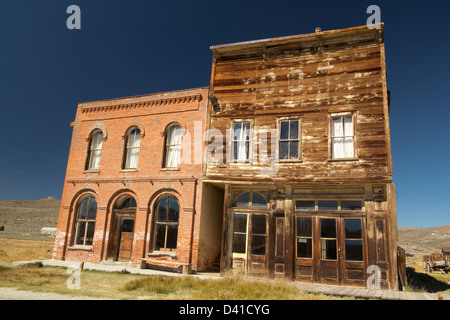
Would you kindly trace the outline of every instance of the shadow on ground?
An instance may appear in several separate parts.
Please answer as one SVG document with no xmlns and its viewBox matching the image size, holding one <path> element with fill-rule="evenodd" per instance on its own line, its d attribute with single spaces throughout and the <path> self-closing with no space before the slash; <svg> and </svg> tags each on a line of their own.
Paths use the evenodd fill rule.
<svg viewBox="0 0 450 320">
<path fill-rule="evenodd" d="M 407 275 L 408 283 L 411 287 L 417 290 L 422 290 L 431 293 L 443 292 L 450 289 L 450 284 L 447 282 L 450 281 L 450 277 L 447 277 L 448 281 L 446 282 L 439 280 L 432 276 L 426 273 L 416 272 L 414 268 L 408 266 L 407 270 Z"/>
</svg>

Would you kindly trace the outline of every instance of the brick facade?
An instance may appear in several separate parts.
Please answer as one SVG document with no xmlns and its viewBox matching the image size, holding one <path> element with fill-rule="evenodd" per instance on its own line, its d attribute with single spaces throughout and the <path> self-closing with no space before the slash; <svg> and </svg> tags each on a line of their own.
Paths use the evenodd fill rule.
<svg viewBox="0 0 450 320">
<path fill-rule="evenodd" d="M 150 258 L 156 266 L 159 261 L 171 261 L 170 266 L 188 265 L 195 271 L 198 267 L 199 222 L 201 218 L 202 164 L 194 159 L 194 148 L 191 153 L 191 161 L 184 160 L 176 167 L 164 168 L 165 145 L 168 127 L 176 122 L 180 125 L 183 138 L 194 139 L 194 130 L 205 130 L 207 96 L 208 88 L 194 89 L 134 97 L 83 103 L 79 104 L 75 120 L 72 124 L 73 133 L 66 174 L 55 243 L 53 258 L 97 263 L 107 260 L 117 260 L 118 251 L 122 241 L 118 237 L 118 225 L 121 215 L 115 211 L 118 201 L 126 196 L 132 196 L 135 200 L 136 206 L 131 216 L 134 221 L 130 260 L 135 264 L 142 258 Z M 155 208 L 160 198 L 169 195 L 173 197 L 179 202 L 178 231 L 176 250 L 164 251 L 155 250 Z M 75 235 L 80 211 L 80 201 L 88 195 L 94 196 L 97 204 L 94 233 L 92 242 L 76 243 Z M 124 168 L 124 160 L 127 143 L 126 135 L 130 128 L 138 128 L 141 135 L 137 168 Z M 101 130 L 103 138 L 99 168 L 89 169 L 88 165 L 92 133 Z M 86 225 L 81 224 L 80 230 Z"/>
</svg>

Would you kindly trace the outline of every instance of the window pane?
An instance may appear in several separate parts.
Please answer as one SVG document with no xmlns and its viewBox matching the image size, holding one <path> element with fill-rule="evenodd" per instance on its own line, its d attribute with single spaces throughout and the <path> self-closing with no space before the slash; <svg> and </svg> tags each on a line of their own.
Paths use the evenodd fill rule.
<svg viewBox="0 0 450 320">
<path fill-rule="evenodd" d="M 234 217 L 234 229 L 233 227 L 234 232 L 246 233 L 247 231 L 247 215 L 243 214 L 235 214 Z"/>
<path fill-rule="evenodd" d="M 266 236 L 254 235 L 253 234 L 251 241 L 251 254 L 254 255 L 265 255 L 266 243 Z"/>
<path fill-rule="evenodd" d="M 285 141 L 280 141 L 279 155 L 279 159 L 281 160 L 288 159 L 289 155 L 289 142 Z"/>
<path fill-rule="evenodd" d="M 95 227 L 95 223 L 93 222 L 88 222 L 87 225 L 87 230 L 86 234 L 85 245 L 91 245 L 93 244 L 93 240 Z"/>
<path fill-rule="evenodd" d="M 362 202 L 360 201 L 343 200 L 342 202 L 341 200 L 341 210 L 362 210 Z"/>
<path fill-rule="evenodd" d="M 164 247 L 165 238 L 166 226 L 164 225 L 157 224 L 156 227 L 155 249 L 155 250 L 159 250 Z"/>
<path fill-rule="evenodd" d="M 297 241 L 297 258 L 312 258 L 312 239 L 300 238 L 298 238 Z"/>
<path fill-rule="evenodd" d="M 168 226 L 167 229 L 167 236 L 166 249 L 171 249 L 173 250 L 177 248 L 177 237 L 178 227 L 176 226 Z"/>
<path fill-rule="evenodd" d="M 362 240 L 345 240 L 345 259 L 351 261 L 363 261 L 363 245 Z"/>
<path fill-rule="evenodd" d="M 244 122 L 242 126 L 243 134 L 243 140 L 247 140 L 246 141 L 250 140 L 250 122 Z"/>
<path fill-rule="evenodd" d="M 95 198 L 91 197 L 90 196 L 90 201 L 88 214 L 87 219 L 90 220 L 94 220 L 96 219 L 97 207 L 97 202 Z"/>
<path fill-rule="evenodd" d="M 264 215 L 257 215 L 253 214 L 252 217 L 251 221 L 252 223 L 252 234 L 266 234 L 266 216 Z"/>
<path fill-rule="evenodd" d="M 333 117 L 331 121 L 332 121 L 332 137 L 342 137 L 344 133 L 342 117 Z"/>
<path fill-rule="evenodd" d="M 167 207 L 168 197 L 163 197 L 165 198 L 161 199 L 158 205 L 157 210 L 157 222 L 166 222 L 167 212 Z"/>
<path fill-rule="evenodd" d="M 257 193 L 253 193 L 252 198 L 252 206 L 255 207 L 267 207 L 267 202 L 263 196 L 261 194 Z"/>
<path fill-rule="evenodd" d="M 280 126 L 280 139 L 288 139 L 289 137 L 289 122 L 287 121 L 281 121 Z"/>
<path fill-rule="evenodd" d="M 233 130 L 233 140 L 241 140 L 242 134 L 242 123 L 234 123 Z"/>
<path fill-rule="evenodd" d="M 313 200 L 298 200 L 300 201 L 296 201 L 296 210 L 315 210 L 315 201 Z"/>
<path fill-rule="evenodd" d="M 80 205 L 78 219 L 86 219 L 87 217 L 88 210 L 89 200 L 90 197 L 86 197 L 81 203 Z"/>
<path fill-rule="evenodd" d="M 173 197 L 169 197 L 169 209 L 168 222 L 178 222 L 179 216 L 179 204 L 177 199 Z"/>
<path fill-rule="evenodd" d="M 319 200 L 318 203 L 318 209 L 321 210 L 338 210 L 338 201 L 332 200 L 331 201 L 327 200 Z"/>
<path fill-rule="evenodd" d="M 298 140 L 299 139 L 298 135 L 299 131 L 299 122 L 297 121 L 290 121 L 290 139 Z"/>
<path fill-rule="evenodd" d="M 321 238 L 336 238 L 336 219 L 321 219 Z"/>
<path fill-rule="evenodd" d="M 245 253 L 246 243 L 246 234 L 234 234 L 233 241 L 233 252 L 236 253 Z"/>
<path fill-rule="evenodd" d="M 345 238 L 348 239 L 362 239 L 362 231 L 361 220 L 359 219 L 345 219 Z"/>
<path fill-rule="evenodd" d="M 332 260 L 336 260 L 337 258 L 337 249 L 336 240 L 326 240 L 322 239 L 321 242 L 321 259 Z"/>
<path fill-rule="evenodd" d="M 245 193 L 240 195 L 236 200 L 236 205 L 234 205 L 240 207 L 245 206 L 249 206 L 250 202 L 250 193 L 248 192 Z"/>
<path fill-rule="evenodd" d="M 86 228 L 86 222 L 79 222 L 77 226 L 77 237 L 75 243 L 78 244 L 82 245 L 84 244 Z"/>
<path fill-rule="evenodd" d="M 311 237 L 312 235 L 312 218 L 297 218 L 297 237 Z"/>
<path fill-rule="evenodd" d="M 237 160 L 238 158 L 238 148 L 239 142 L 235 142 L 237 141 L 233 142 L 233 160 Z"/>
<path fill-rule="evenodd" d="M 299 145 L 298 141 L 291 141 L 290 144 L 290 154 L 289 158 L 292 159 L 298 159 L 299 157 Z"/>
</svg>

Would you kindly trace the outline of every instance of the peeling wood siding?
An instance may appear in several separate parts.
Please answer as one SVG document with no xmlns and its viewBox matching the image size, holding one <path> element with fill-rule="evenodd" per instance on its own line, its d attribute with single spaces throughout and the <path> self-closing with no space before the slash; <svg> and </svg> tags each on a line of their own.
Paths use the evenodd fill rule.
<svg viewBox="0 0 450 320">
<path fill-rule="evenodd" d="M 250 119 L 254 129 L 277 129 L 279 117 L 298 117 L 301 121 L 300 138 L 300 152 L 301 162 L 281 163 L 275 176 L 263 176 L 259 173 L 264 166 L 258 163 L 258 150 L 259 138 L 256 133 L 253 137 L 253 152 L 250 158 L 257 161 L 252 164 L 226 164 L 226 138 L 223 144 L 223 164 L 207 164 L 206 174 L 208 178 L 217 179 L 225 177 L 230 180 L 247 177 L 253 180 L 260 180 L 284 182 L 391 182 L 391 174 L 390 144 L 388 143 L 385 106 L 387 99 L 384 71 L 384 51 L 380 42 L 363 38 L 359 41 L 354 39 L 324 46 L 321 54 L 312 46 L 304 48 L 291 45 L 266 48 L 260 56 L 245 60 L 243 56 L 233 59 L 231 55 L 225 56 L 215 55 L 210 93 L 218 99 L 221 108 L 220 112 L 210 114 L 210 128 L 218 129 L 225 134 L 226 130 L 231 128 L 233 119 Z M 353 112 L 356 118 L 355 136 L 356 142 L 356 161 L 331 161 L 330 122 L 330 113 Z M 269 155 L 272 151 L 269 143 L 267 147 Z"/>
</svg>

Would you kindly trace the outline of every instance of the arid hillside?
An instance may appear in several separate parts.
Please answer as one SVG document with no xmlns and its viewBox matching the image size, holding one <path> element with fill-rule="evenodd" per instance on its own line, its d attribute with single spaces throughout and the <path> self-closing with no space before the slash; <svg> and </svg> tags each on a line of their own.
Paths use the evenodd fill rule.
<svg viewBox="0 0 450 320">
<path fill-rule="evenodd" d="M 439 226 L 427 228 L 419 228 L 399 227 L 398 234 L 399 232 L 399 246 L 403 247 L 409 255 L 419 256 L 428 255 L 434 251 L 441 251 L 442 247 L 450 247 L 450 225 L 445 225 L 443 226 Z"/>
<path fill-rule="evenodd" d="M 0 238 L 32 240 L 53 240 L 53 236 L 41 234 L 41 229 L 44 227 L 51 227 L 55 228 L 57 224 L 60 205 L 60 201 L 52 197 L 47 197 L 49 198 L 30 201 L 12 200 L 14 201 L 0 201 L 0 229 L 2 225 L 5 229 L 0 232 Z"/>
</svg>

